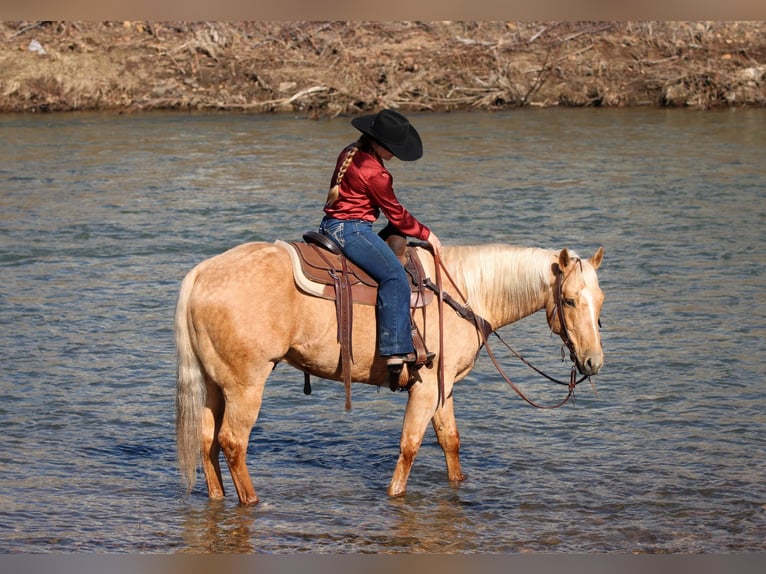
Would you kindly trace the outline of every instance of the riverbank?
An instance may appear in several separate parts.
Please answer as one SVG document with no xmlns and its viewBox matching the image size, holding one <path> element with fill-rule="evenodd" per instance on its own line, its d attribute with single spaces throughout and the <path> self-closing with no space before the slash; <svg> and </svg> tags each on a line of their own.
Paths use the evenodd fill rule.
<svg viewBox="0 0 766 574">
<path fill-rule="evenodd" d="M 648 106 L 707 108 L 766 105 L 766 22 L 240 22 L 39 22 L 0 22 L 0 112 L 42 112 L 84 110 L 137 111 L 163 109 L 188 110 L 241 110 L 256 113 L 287 112 L 319 117 L 397 107 L 404 110 L 498 110 L 518 107 L 583 106 L 625 107 Z"/>
</svg>

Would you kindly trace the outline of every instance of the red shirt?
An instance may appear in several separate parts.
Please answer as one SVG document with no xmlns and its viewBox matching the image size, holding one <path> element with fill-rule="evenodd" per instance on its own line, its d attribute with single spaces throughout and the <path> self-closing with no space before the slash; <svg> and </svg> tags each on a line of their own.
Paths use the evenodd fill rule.
<svg viewBox="0 0 766 574">
<path fill-rule="evenodd" d="M 430 235 L 430 229 L 421 223 L 398 202 L 393 189 L 393 177 L 376 154 L 359 150 L 355 154 L 341 181 L 338 201 L 323 210 L 330 217 L 343 220 L 356 219 L 373 222 L 377 220 L 381 211 L 391 224 L 401 233 L 425 241 Z M 338 158 L 331 182 L 331 186 L 335 185 L 338 171 L 350 148 L 345 148 Z"/>
</svg>

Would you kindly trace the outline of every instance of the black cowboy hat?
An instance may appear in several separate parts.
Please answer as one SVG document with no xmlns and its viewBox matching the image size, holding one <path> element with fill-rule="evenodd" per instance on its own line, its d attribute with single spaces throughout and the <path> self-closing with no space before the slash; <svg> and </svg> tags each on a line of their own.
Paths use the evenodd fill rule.
<svg viewBox="0 0 766 574">
<path fill-rule="evenodd" d="M 394 110 L 385 109 L 375 114 L 357 117 L 351 120 L 351 124 L 357 129 L 371 137 L 391 152 L 394 156 L 403 161 L 413 161 L 419 159 L 423 154 L 422 142 L 418 133 L 405 117 Z"/>
</svg>

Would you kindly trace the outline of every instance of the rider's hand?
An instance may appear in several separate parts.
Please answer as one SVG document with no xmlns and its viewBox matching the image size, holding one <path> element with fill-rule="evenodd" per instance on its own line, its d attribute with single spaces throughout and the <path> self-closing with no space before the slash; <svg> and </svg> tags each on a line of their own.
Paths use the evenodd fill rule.
<svg viewBox="0 0 766 574">
<path fill-rule="evenodd" d="M 441 242 L 434 232 L 431 231 L 427 239 L 428 244 L 433 248 L 434 254 L 441 254 L 441 250 L 442 246 Z"/>
</svg>

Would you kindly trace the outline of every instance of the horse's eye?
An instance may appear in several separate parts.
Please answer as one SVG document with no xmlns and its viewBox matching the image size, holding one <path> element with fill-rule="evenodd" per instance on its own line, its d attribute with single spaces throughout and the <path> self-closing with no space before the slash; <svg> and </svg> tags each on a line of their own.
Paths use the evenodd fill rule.
<svg viewBox="0 0 766 574">
<path fill-rule="evenodd" d="M 569 307 L 575 307 L 575 300 L 570 298 L 565 298 L 564 300 L 564 304 Z"/>
</svg>

